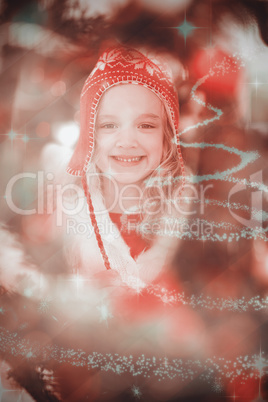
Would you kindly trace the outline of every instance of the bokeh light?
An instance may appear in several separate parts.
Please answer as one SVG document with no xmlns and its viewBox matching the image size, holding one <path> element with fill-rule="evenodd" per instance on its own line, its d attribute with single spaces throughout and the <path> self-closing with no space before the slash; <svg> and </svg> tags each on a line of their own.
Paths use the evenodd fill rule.
<svg viewBox="0 0 268 402">
<path fill-rule="evenodd" d="M 79 126 L 74 122 L 68 122 L 63 124 L 56 128 L 55 127 L 55 131 L 53 135 L 57 142 L 67 147 L 71 147 L 75 144 L 78 139 L 79 135 Z"/>
<path fill-rule="evenodd" d="M 53 96 L 58 97 L 63 96 L 65 94 L 66 90 L 66 86 L 65 82 L 61 81 L 57 81 L 57 82 L 53 84 L 50 90 Z"/>
</svg>

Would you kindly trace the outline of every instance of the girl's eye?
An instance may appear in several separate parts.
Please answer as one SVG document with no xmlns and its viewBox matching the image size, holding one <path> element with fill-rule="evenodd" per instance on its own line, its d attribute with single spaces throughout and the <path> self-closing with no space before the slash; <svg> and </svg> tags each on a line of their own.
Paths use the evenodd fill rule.
<svg viewBox="0 0 268 402">
<path fill-rule="evenodd" d="M 106 123 L 108 124 L 103 124 L 102 123 L 101 128 L 108 129 L 115 129 L 117 126 L 115 124 L 111 123 Z"/>
<path fill-rule="evenodd" d="M 139 127 L 139 128 L 146 129 L 151 129 L 155 128 L 155 126 L 147 123 L 143 123 L 145 124 L 141 124 Z"/>
</svg>

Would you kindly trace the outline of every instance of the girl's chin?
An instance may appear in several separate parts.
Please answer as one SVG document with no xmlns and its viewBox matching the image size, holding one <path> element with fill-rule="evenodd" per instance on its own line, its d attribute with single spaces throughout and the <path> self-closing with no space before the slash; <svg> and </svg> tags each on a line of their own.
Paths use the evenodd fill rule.
<svg viewBox="0 0 268 402">
<path fill-rule="evenodd" d="M 113 176 L 116 182 L 120 185 L 135 185 L 142 186 L 147 176 L 142 176 L 135 174 L 137 175 L 131 175 L 127 176 L 127 174 L 123 179 L 122 176 L 123 175 L 115 174 Z"/>
</svg>

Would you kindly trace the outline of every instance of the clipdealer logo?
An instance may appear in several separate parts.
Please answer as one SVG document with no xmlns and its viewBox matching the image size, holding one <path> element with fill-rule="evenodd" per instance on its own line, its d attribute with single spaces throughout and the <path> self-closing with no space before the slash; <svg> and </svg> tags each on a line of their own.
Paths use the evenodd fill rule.
<svg viewBox="0 0 268 402">
<path fill-rule="evenodd" d="M 6 186 L 5 196 L 6 202 L 11 211 L 20 215 L 49 214 L 56 214 L 56 225 L 59 226 L 63 225 L 64 217 L 72 217 L 81 213 L 87 209 L 86 199 L 82 187 L 73 183 L 61 184 L 56 184 L 54 174 L 50 172 L 46 173 L 42 171 L 35 172 L 37 173 L 27 172 L 20 173 L 11 177 Z M 250 175 L 249 184 L 246 180 L 236 183 L 229 192 L 227 205 L 230 215 L 238 222 L 244 226 L 253 229 L 259 227 L 262 222 L 262 202 L 264 185 L 262 179 L 262 170 Z M 184 188 L 188 196 L 181 196 L 179 185 L 169 202 L 172 201 L 172 205 L 179 215 L 190 217 L 205 215 L 207 206 L 206 199 L 206 192 L 209 188 L 213 188 L 212 184 L 196 186 L 187 183 Z M 118 188 L 118 184 L 112 176 L 104 173 L 93 173 L 89 175 L 89 181 L 103 176 L 111 181 L 114 197 L 111 203 L 100 208 L 95 211 L 96 215 L 111 212 L 117 203 L 123 212 L 127 212 L 126 203 L 131 199 L 135 201 L 135 197 L 129 197 L 126 192 L 130 187 L 136 190 L 137 195 L 136 200 L 138 205 L 144 194 L 140 187 L 134 184 L 127 185 L 120 189 Z M 147 199 L 143 206 L 143 212 L 153 215 L 157 213 L 163 214 L 172 215 L 171 203 L 168 203 L 161 186 L 155 186 L 158 192 L 155 198 L 158 204 L 158 211 L 154 210 L 146 209 L 150 203 L 154 203 L 154 198 Z M 21 182 L 29 180 L 33 181 L 36 203 L 25 208 L 23 208 L 17 195 L 17 190 Z M 233 207 L 235 203 L 233 201 L 236 194 L 240 194 L 243 199 L 243 192 L 248 191 L 251 186 L 250 201 L 247 209 L 250 211 L 250 217 L 247 219 L 239 215 L 239 212 Z M 74 222 L 70 220 L 69 225 L 70 231 L 74 231 Z M 67 193 L 71 193 L 76 202 L 70 202 Z M 82 233 L 84 229 L 80 227 L 78 231 Z"/>
</svg>

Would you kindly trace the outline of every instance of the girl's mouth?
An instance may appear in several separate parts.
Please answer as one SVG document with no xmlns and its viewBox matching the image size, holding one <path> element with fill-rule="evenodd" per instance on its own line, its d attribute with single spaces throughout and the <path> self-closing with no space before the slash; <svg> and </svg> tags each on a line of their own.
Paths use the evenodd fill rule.
<svg viewBox="0 0 268 402">
<path fill-rule="evenodd" d="M 130 165 L 135 165 L 139 163 L 145 156 L 129 157 L 131 156 L 112 156 L 112 157 L 115 161 L 121 163 L 119 164 Z"/>
</svg>

